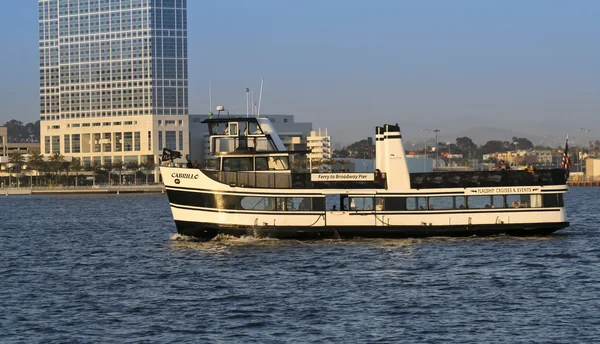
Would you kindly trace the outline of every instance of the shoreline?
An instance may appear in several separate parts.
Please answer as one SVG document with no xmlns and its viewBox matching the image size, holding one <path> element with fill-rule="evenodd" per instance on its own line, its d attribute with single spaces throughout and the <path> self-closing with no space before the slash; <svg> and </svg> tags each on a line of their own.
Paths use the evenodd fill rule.
<svg viewBox="0 0 600 344">
<path fill-rule="evenodd" d="M 73 186 L 65 187 L 39 187 L 29 188 L 25 187 L 21 188 L 1 188 L 0 193 L 5 196 L 14 195 L 43 195 L 66 194 L 110 194 L 133 193 L 164 193 L 164 187 L 161 183 L 160 185 L 149 185 L 127 186 L 81 186 L 77 187 Z"/>
</svg>

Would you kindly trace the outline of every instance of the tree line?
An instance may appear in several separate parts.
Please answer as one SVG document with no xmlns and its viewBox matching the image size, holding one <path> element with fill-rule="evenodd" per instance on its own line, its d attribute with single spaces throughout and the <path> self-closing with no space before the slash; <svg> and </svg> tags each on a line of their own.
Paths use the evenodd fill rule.
<svg viewBox="0 0 600 344">
<path fill-rule="evenodd" d="M 40 121 L 29 123 L 24 124 L 23 122 L 13 119 L 6 122 L 3 126 L 7 126 L 8 136 L 8 142 L 13 143 L 36 142 L 40 142 Z"/>
<path fill-rule="evenodd" d="M 526 138 L 513 137 L 511 141 L 490 140 L 483 145 L 479 146 L 472 141 L 469 137 L 458 137 L 454 143 L 438 142 L 438 148 L 439 152 L 447 152 L 451 154 L 462 154 L 464 158 L 472 159 L 487 154 L 498 152 L 505 152 L 517 150 L 527 150 L 535 148 L 542 149 L 552 149 L 549 147 L 534 147 L 533 143 Z M 368 139 L 363 139 L 343 148 L 339 150 L 334 150 L 333 155 L 334 158 L 358 158 L 373 159 L 375 154 L 375 146 L 369 143 Z M 433 146 L 427 146 L 426 149 L 429 153 L 435 151 Z M 600 140 L 597 148 L 600 150 Z"/>
</svg>

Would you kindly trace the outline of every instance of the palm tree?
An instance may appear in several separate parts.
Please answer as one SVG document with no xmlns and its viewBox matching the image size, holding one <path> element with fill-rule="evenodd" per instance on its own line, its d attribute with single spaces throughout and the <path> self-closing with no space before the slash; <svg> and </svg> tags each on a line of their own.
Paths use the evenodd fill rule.
<svg viewBox="0 0 600 344">
<path fill-rule="evenodd" d="M 55 153 L 54 153 L 50 156 L 49 161 L 51 169 L 55 174 L 55 183 L 58 183 L 58 173 L 65 161 L 65 159 L 63 155 L 58 152 L 57 152 Z"/>
<path fill-rule="evenodd" d="M 18 173 L 25 162 L 25 158 L 23 154 L 17 151 L 9 153 L 8 157 L 8 161 L 11 165 L 9 168 L 9 187 L 11 183 L 11 172 L 10 170 L 14 169 L 14 168 L 16 164 L 16 169 Z"/>
<path fill-rule="evenodd" d="M 107 176 L 109 187 L 112 183 L 112 174 L 113 164 L 110 162 L 106 162 L 102 165 L 102 169 L 103 169 L 108 172 Z"/>
<path fill-rule="evenodd" d="M 147 160 L 147 161 L 141 164 L 141 167 L 147 171 L 145 172 L 148 172 L 154 170 L 155 166 L 155 164 L 153 160 Z M 148 174 L 150 173 L 145 173 L 146 185 L 148 184 Z"/>
<path fill-rule="evenodd" d="M 114 169 L 116 169 L 119 173 L 119 185 L 122 184 L 122 172 L 124 165 L 122 161 L 121 160 L 117 160 L 112 163 L 113 170 Z"/>
<path fill-rule="evenodd" d="M 75 181 L 75 185 L 77 188 L 78 184 L 78 172 L 81 171 L 82 168 L 81 161 L 79 158 L 72 158 L 69 168 L 70 170 L 75 172 L 76 176 Z"/>
<path fill-rule="evenodd" d="M 126 165 L 126 169 L 134 171 L 134 184 L 137 184 L 137 178 L 136 173 L 139 168 L 139 164 L 136 162 L 128 162 Z"/>
<path fill-rule="evenodd" d="M 40 152 L 35 151 L 31 153 L 30 152 L 27 162 L 28 169 L 38 171 L 38 175 L 37 182 L 39 185 L 39 171 L 43 168 L 45 164 L 44 157 Z"/>
<path fill-rule="evenodd" d="M 95 185 L 96 177 L 96 173 L 101 169 L 101 165 L 97 161 L 93 161 L 90 167 L 90 168 L 93 173 L 93 185 Z"/>
</svg>

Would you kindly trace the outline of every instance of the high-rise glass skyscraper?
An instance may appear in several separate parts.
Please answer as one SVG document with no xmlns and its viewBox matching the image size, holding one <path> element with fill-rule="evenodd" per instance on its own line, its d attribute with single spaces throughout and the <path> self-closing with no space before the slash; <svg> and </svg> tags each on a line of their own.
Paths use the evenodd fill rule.
<svg viewBox="0 0 600 344">
<path fill-rule="evenodd" d="M 156 161 L 163 147 L 182 151 L 184 155 L 188 153 L 189 132 L 188 126 L 187 5 L 187 0 L 39 0 L 40 99 L 42 154 L 58 153 L 79 158 L 84 165 L 141 162 L 151 159 Z"/>
</svg>

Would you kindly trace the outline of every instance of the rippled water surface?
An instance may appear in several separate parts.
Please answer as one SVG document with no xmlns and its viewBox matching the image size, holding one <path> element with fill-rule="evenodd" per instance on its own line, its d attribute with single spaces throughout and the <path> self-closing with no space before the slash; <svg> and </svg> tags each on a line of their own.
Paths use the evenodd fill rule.
<svg viewBox="0 0 600 344">
<path fill-rule="evenodd" d="M 445 238 L 410 240 L 364 240 L 305 242 L 247 238 L 243 239 L 220 238 L 208 243 L 192 242 L 176 235 L 166 195 L 54 196 L 16 196 L 0 198 L 0 343 L 423 343 L 427 342 L 484 343 L 595 343 L 600 339 L 600 239 L 599 230 L 600 188 L 573 188 L 566 198 L 571 227 L 548 237 Z"/>
</svg>

